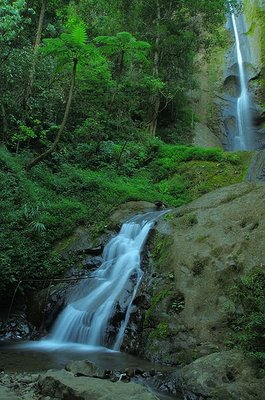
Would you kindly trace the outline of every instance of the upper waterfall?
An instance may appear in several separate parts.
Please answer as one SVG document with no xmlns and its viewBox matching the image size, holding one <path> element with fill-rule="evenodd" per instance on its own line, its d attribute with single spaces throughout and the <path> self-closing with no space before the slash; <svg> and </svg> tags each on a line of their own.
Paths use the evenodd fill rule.
<svg viewBox="0 0 265 400">
<path fill-rule="evenodd" d="M 253 143 L 251 117 L 251 113 L 250 96 L 248 90 L 247 80 L 243 57 L 242 54 L 240 39 L 238 30 L 237 25 L 237 20 L 235 15 L 232 11 L 231 19 L 232 17 L 232 22 L 236 45 L 236 56 L 238 67 L 240 88 L 239 95 L 237 99 L 237 105 L 236 109 L 237 119 L 237 130 L 232 141 L 232 150 L 249 150 L 253 149 Z"/>
</svg>

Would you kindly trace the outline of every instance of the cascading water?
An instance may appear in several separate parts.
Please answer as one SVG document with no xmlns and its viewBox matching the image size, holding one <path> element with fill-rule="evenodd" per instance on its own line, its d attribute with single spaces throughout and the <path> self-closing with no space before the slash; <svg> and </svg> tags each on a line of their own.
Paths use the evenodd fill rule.
<svg viewBox="0 0 265 400">
<path fill-rule="evenodd" d="M 251 112 L 250 99 L 247 85 L 247 81 L 241 48 L 235 13 L 231 13 L 233 29 L 236 43 L 236 55 L 239 73 L 240 92 L 239 96 L 237 100 L 237 133 L 234 137 L 232 146 L 232 150 L 250 150 L 254 147 L 252 146 L 251 117 Z"/>
<path fill-rule="evenodd" d="M 119 350 L 122 342 L 125 330 L 129 320 L 131 307 L 142 277 L 143 273 L 140 267 L 141 257 L 141 253 L 149 232 L 157 219 L 167 211 L 151 212 L 136 216 L 122 226 L 120 233 L 109 242 L 104 249 L 102 265 L 93 274 L 88 281 L 83 282 L 78 285 L 69 303 L 59 316 L 52 331 L 50 338 L 52 342 L 65 343 L 76 343 L 85 344 L 96 347 L 101 346 L 106 347 L 110 346 L 113 350 Z M 117 310 L 122 314 L 123 318 L 114 336 L 110 339 L 111 332 L 108 331 L 109 322 Z"/>
</svg>

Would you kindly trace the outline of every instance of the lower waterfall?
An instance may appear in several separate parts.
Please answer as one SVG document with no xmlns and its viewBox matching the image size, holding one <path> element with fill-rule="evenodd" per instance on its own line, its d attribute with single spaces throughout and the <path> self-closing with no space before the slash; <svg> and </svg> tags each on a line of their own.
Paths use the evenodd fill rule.
<svg viewBox="0 0 265 400">
<path fill-rule="evenodd" d="M 125 330 L 129 320 L 131 307 L 143 275 L 141 268 L 141 252 L 151 229 L 158 218 L 168 211 L 164 211 L 151 212 L 136 216 L 123 224 L 119 234 L 110 240 L 104 249 L 102 265 L 86 280 L 78 284 L 68 304 L 58 317 L 49 338 L 52 342 L 84 344 L 97 347 L 108 347 L 114 350 L 120 350 Z M 117 311 L 122 315 L 117 329 L 113 332 L 109 332 L 109 322 Z"/>
</svg>

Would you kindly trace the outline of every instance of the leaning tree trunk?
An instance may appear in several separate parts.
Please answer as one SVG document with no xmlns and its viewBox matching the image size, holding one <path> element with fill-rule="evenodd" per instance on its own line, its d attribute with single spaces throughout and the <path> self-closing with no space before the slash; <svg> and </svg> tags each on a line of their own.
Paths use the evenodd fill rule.
<svg viewBox="0 0 265 400">
<path fill-rule="evenodd" d="M 29 162 L 25 168 L 27 172 L 28 171 L 37 164 L 44 159 L 46 159 L 49 155 L 53 153 L 57 146 L 59 142 L 62 133 L 65 127 L 69 114 L 70 108 L 72 101 L 74 92 L 75 84 L 76 72 L 78 60 L 77 58 L 74 58 L 73 63 L 72 75 L 70 88 L 67 102 L 62 122 L 56 137 L 53 143 L 50 148 L 43 153 L 38 156 L 30 162 Z"/>
<path fill-rule="evenodd" d="M 160 33 L 159 31 L 161 19 L 161 12 L 159 0 L 157 0 L 156 5 L 157 10 L 156 27 L 156 35 L 155 46 L 154 59 L 153 76 L 156 78 L 160 77 L 159 76 L 159 55 L 160 37 Z M 159 95 L 154 95 L 151 99 L 151 116 L 150 120 L 148 124 L 148 130 L 151 136 L 155 136 L 157 127 L 157 122 L 159 111 L 160 104 L 160 100 Z"/>
<path fill-rule="evenodd" d="M 43 26 L 46 8 L 47 6 L 48 0 L 43 0 L 42 3 L 39 18 L 36 36 L 33 51 L 33 59 L 29 75 L 29 79 L 28 83 L 24 100 L 24 108 L 27 108 L 27 104 L 32 92 L 33 83 L 34 83 L 36 67 L 38 55 L 38 49 L 40 45 Z"/>
</svg>

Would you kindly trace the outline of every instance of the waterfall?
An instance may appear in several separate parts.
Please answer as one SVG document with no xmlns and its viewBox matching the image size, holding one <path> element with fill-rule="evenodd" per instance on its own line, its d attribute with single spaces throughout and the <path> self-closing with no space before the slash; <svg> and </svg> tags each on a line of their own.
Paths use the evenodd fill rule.
<svg viewBox="0 0 265 400">
<path fill-rule="evenodd" d="M 129 320 L 131 307 L 142 278 L 143 274 L 140 266 L 141 262 L 141 252 L 148 236 L 150 230 L 157 219 L 167 211 L 151 212 L 136 216 L 123 225 L 119 234 L 111 240 L 106 246 L 103 253 L 103 260 L 102 264 L 92 275 L 88 280 L 83 282 L 78 285 L 69 303 L 59 316 L 56 321 L 50 336 L 51 341 L 59 343 L 76 343 L 85 344 L 96 347 L 101 346 L 106 347 L 110 347 L 115 350 L 119 350 L 122 343 L 125 330 Z M 118 326 L 114 333 L 109 331 L 109 324 L 111 320 L 117 313 L 121 316 Z"/>
<path fill-rule="evenodd" d="M 237 24 L 235 15 L 232 11 L 232 22 L 233 28 L 236 44 L 236 55 L 239 73 L 240 92 L 239 96 L 237 100 L 237 133 L 234 138 L 232 146 L 232 150 L 248 150 L 252 149 L 252 135 L 251 122 L 250 99 L 247 85 L 247 81 L 243 59 Z"/>
</svg>

